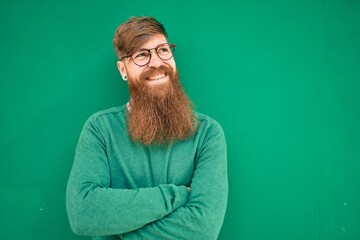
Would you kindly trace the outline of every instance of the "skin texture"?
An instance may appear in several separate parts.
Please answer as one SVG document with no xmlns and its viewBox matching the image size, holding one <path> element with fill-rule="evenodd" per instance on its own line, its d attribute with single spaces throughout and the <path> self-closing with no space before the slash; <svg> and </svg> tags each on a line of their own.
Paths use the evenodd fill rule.
<svg viewBox="0 0 360 240">
<path fill-rule="evenodd" d="M 175 73 L 176 69 L 176 64 L 174 58 L 168 60 L 164 60 L 160 59 L 154 51 L 152 51 L 151 59 L 148 65 L 141 67 L 138 66 L 129 58 L 117 62 L 117 66 L 120 73 L 123 78 L 126 76 L 130 81 L 140 82 L 139 78 L 141 74 L 149 68 L 153 67 L 154 68 L 159 68 L 162 64 L 166 65 L 171 68 Z M 160 34 L 156 34 L 149 38 L 144 44 L 139 47 L 141 48 L 152 49 L 163 43 L 167 43 L 167 40 L 164 35 Z M 158 80 L 147 80 L 147 84 L 151 85 L 155 85 L 162 84 L 169 81 L 169 76 L 165 76 L 165 77 Z"/>
</svg>

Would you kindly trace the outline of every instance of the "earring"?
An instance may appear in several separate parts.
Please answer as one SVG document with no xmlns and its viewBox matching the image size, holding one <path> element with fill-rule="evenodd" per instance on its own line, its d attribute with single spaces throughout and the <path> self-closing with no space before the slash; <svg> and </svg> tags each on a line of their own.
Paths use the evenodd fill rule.
<svg viewBox="0 0 360 240">
<path fill-rule="evenodd" d="M 127 81 L 127 76 L 125 76 L 127 75 L 123 76 L 123 80 L 126 81 Z"/>
</svg>

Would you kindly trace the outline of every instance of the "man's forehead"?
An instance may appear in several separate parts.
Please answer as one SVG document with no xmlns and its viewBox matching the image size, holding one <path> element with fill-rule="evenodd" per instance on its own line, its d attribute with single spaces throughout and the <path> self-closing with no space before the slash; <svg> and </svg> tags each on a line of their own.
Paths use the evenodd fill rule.
<svg viewBox="0 0 360 240">
<path fill-rule="evenodd" d="M 147 40 L 142 44 L 140 45 L 139 49 L 146 48 L 144 49 L 149 49 L 154 48 L 163 43 L 167 43 L 167 40 L 165 36 L 161 34 L 156 34 L 154 35 L 153 35 Z"/>
</svg>

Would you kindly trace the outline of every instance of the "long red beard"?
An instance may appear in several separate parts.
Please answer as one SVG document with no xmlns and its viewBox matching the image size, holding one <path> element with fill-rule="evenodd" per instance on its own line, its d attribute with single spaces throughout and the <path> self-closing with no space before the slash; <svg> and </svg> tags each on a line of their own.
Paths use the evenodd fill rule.
<svg viewBox="0 0 360 240">
<path fill-rule="evenodd" d="M 187 96 L 179 81 L 178 72 L 173 72 L 170 67 L 162 65 L 158 68 L 150 68 L 140 76 L 138 82 L 133 79 L 129 78 L 129 87 L 131 98 L 131 105 L 132 109 L 127 118 L 128 128 L 129 134 L 133 141 L 142 143 L 146 145 L 150 145 L 154 144 L 161 145 L 166 145 L 176 141 L 185 139 L 191 136 L 195 131 L 197 126 L 197 122 L 194 115 L 191 102 Z M 165 72 L 169 77 L 169 81 L 159 85 L 150 86 L 147 82 L 146 78 L 151 75 L 155 75 L 157 72 Z"/>
</svg>

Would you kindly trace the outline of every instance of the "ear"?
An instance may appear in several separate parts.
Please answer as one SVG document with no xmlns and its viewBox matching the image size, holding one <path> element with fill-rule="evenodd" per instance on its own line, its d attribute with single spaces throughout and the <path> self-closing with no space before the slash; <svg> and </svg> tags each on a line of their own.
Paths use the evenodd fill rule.
<svg viewBox="0 0 360 240">
<path fill-rule="evenodd" d="M 117 67 L 123 79 L 126 79 L 127 77 L 127 73 L 125 65 L 123 61 L 117 61 Z"/>
</svg>

